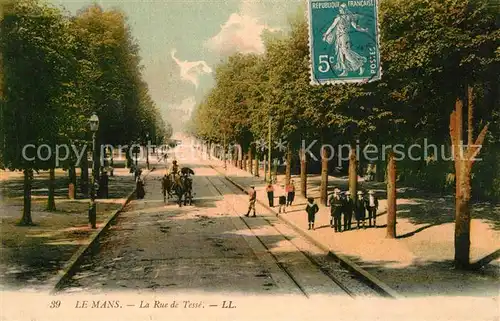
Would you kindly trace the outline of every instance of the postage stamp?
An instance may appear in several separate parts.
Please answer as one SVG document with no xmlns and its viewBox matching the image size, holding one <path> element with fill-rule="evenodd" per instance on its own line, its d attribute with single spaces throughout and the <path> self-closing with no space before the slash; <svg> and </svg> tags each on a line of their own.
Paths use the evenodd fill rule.
<svg viewBox="0 0 500 321">
<path fill-rule="evenodd" d="M 308 0 L 309 29 L 311 62 L 311 84 L 354 83 L 361 83 L 375 81 L 381 79 L 381 73 L 378 19 L 378 5 L 377 0 Z"/>
</svg>

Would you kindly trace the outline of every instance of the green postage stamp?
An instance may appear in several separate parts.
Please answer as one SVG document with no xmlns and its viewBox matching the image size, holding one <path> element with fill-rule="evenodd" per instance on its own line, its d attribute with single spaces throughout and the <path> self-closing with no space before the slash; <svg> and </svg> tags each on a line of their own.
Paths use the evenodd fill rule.
<svg viewBox="0 0 500 321">
<path fill-rule="evenodd" d="M 377 0 L 308 0 L 309 29 L 311 60 L 311 84 L 360 83 L 375 81 L 381 78 L 378 19 L 378 7 Z"/>
</svg>

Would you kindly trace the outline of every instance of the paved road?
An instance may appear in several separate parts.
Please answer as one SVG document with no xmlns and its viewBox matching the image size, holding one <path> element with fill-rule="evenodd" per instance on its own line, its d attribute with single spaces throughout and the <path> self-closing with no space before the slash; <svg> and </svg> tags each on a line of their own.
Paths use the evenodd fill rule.
<svg viewBox="0 0 500 321">
<path fill-rule="evenodd" d="M 62 291 L 67 292 L 83 291 L 96 292 L 115 290 L 132 290 L 180 291 L 237 292 L 241 293 L 292 294 L 311 296 L 322 294 L 348 295 L 346 291 L 331 278 L 333 274 L 356 295 L 369 296 L 375 295 L 373 290 L 353 278 L 335 263 L 326 258 L 322 252 L 302 238 L 291 229 L 261 208 L 256 207 L 260 215 L 256 218 L 240 218 L 246 211 L 247 196 L 239 191 L 202 160 L 191 160 L 189 164 L 181 163 L 193 168 L 196 174 L 193 183 L 196 195 L 193 206 L 178 207 L 172 199 L 167 205 L 163 203 L 159 180 L 164 171 L 154 171 L 146 180 L 146 199 L 131 202 L 114 225 L 102 239 L 100 247 L 94 255 L 87 256 L 80 269 Z"/>
</svg>

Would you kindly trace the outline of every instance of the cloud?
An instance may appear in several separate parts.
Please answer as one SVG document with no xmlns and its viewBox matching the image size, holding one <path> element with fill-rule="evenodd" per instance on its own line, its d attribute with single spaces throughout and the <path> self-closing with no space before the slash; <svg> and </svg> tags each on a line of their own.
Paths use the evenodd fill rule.
<svg viewBox="0 0 500 321">
<path fill-rule="evenodd" d="M 220 32 L 205 42 L 205 47 L 212 51 L 218 52 L 221 54 L 231 54 L 235 52 L 239 52 L 244 54 L 251 53 L 264 53 L 265 47 L 262 39 L 262 35 L 265 30 L 274 32 L 281 30 L 278 28 L 273 28 L 265 23 L 261 22 L 262 14 L 262 8 L 257 5 L 254 1 L 243 1 L 238 13 L 232 13 L 227 20 L 221 27 Z"/>
<path fill-rule="evenodd" d="M 184 60 L 182 61 L 175 57 L 176 49 L 171 50 L 171 56 L 172 58 L 180 68 L 180 76 L 182 80 L 188 81 L 194 84 L 197 89 L 199 85 L 199 78 L 204 74 L 209 74 L 213 71 L 208 64 L 204 61 L 188 61 Z"/>
</svg>

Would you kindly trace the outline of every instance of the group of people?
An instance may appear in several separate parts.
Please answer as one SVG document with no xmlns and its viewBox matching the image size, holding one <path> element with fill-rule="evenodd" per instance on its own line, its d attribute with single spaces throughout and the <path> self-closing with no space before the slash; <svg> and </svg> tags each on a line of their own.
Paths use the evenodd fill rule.
<svg viewBox="0 0 500 321">
<path fill-rule="evenodd" d="M 357 223 L 357 230 L 361 227 L 366 228 L 366 220 L 368 217 L 368 227 L 376 226 L 376 215 L 378 208 L 378 199 L 372 189 L 365 198 L 363 191 L 357 191 L 357 197 L 351 198 L 350 192 L 341 193 L 340 189 L 336 188 L 329 199 L 329 203 L 331 216 L 330 221 L 330 227 L 334 228 L 335 232 L 340 232 L 350 230 L 352 229 L 352 225 L 353 215 Z M 319 211 L 319 207 L 314 202 L 314 198 L 308 198 L 308 203 L 305 209 L 308 215 L 308 219 L 309 229 L 314 229 L 315 214 Z"/>
<path fill-rule="evenodd" d="M 349 191 L 341 192 L 339 188 L 335 188 L 332 195 L 329 197 L 330 215 L 331 213 L 330 226 L 336 233 L 353 229 L 352 224 L 353 218 L 356 220 L 357 228 L 366 228 L 366 221 L 368 218 L 368 227 L 376 226 L 376 215 L 378 208 L 378 200 L 373 190 L 369 190 L 366 196 L 363 191 L 358 191 L 356 197 L 352 198 Z M 278 215 L 282 213 L 286 213 L 286 207 L 292 205 L 295 195 L 295 187 L 293 179 L 287 186 L 281 185 L 283 192 L 278 198 L 279 204 Z M 305 210 L 308 215 L 308 230 L 314 229 L 315 216 L 319 209 L 318 205 L 314 202 L 314 198 L 309 197 Z M 257 197 L 255 186 L 251 185 L 249 193 L 249 205 L 248 210 L 245 216 L 248 217 L 253 210 L 253 217 L 256 217 L 255 209 L 255 205 Z M 274 207 L 274 186 L 270 183 L 266 188 L 270 208 Z"/>
<path fill-rule="evenodd" d="M 192 182 L 192 177 L 191 179 L 190 175 L 195 173 L 190 169 L 185 167 L 181 169 L 180 168 L 177 162 L 177 160 L 173 160 L 170 168 L 168 171 L 168 175 L 166 172 L 162 178 L 162 192 L 165 200 L 169 188 L 168 185 L 174 183 L 179 184 L 180 182 L 181 176 L 187 177 L 188 180 Z"/>
<path fill-rule="evenodd" d="M 162 184 L 162 193 L 165 201 L 166 199 L 169 187 L 169 178 L 167 174 L 168 173 L 165 173 L 161 180 Z M 171 166 L 169 170 L 169 174 L 173 175 L 175 181 L 178 182 L 179 176 L 179 166 L 177 162 L 177 160 L 173 160 Z"/>
<path fill-rule="evenodd" d="M 291 206 L 294 200 L 295 196 L 295 184 L 292 179 L 288 185 L 281 185 L 282 190 L 282 194 L 278 198 L 278 204 L 279 206 L 277 215 L 282 213 L 280 212 L 286 213 L 286 207 Z M 253 216 L 251 217 L 256 217 L 255 211 L 256 193 L 255 186 L 251 185 L 249 193 L 249 206 L 247 214 L 244 216 L 248 217 L 253 210 Z M 274 188 L 273 184 L 269 183 L 266 188 L 267 195 L 268 199 L 269 207 L 274 207 Z"/>
<path fill-rule="evenodd" d="M 289 184 L 285 185 L 281 185 L 282 190 L 282 194 L 278 198 L 278 203 L 279 207 L 278 211 L 279 215 L 282 211 L 286 214 L 286 207 L 291 206 L 294 200 L 295 196 L 295 184 L 292 179 Z M 266 188 L 267 195 L 268 199 L 269 207 L 274 207 L 274 187 L 270 182 Z"/>
</svg>

